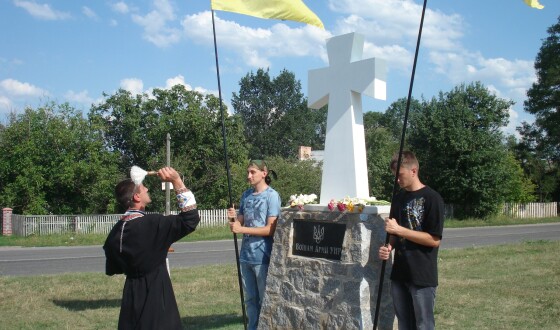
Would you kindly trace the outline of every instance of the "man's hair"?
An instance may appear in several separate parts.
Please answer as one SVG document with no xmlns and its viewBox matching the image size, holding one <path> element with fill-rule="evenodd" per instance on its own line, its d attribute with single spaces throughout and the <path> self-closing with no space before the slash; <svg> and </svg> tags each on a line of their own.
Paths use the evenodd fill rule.
<svg viewBox="0 0 560 330">
<path fill-rule="evenodd" d="M 115 196 L 119 207 L 119 211 L 122 212 L 126 211 L 131 205 L 132 200 L 135 192 L 136 186 L 134 182 L 130 179 L 125 179 L 117 184 L 115 188 Z"/>
<path fill-rule="evenodd" d="M 259 159 L 253 159 L 249 161 L 248 168 L 253 166 L 258 168 L 259 170 L 268 172 L 265 178 L 265 183 L 270 186 L 271 180 L 272 182 L 271 175 L 276 181 L 277 177 L 277 176 L 274 170 L 270 170 L 268 167 L 267 163 L 263 160 Z"/>
<path fill-rule="evenodd" d="M 412 151 L 404 151 L 402 152 L 401 161 L 401 167 L 404 167 L 409 169 L 414 167 L 418 169 L 419 169 L 419 163 L 415 155 Z M 390 169 L 396 171 L 398 161 L 399 153 L 397 152 L 393 154 L 390 165 Z"/>
<path fill-rule="evenodd" d="M 268 171 L 268 167 L 265 161 L 260 159 L 251 159 L 247 167 L 249 167 L 253 166 L 258 168 L 259 170 L 264 171 Z"/>
</svg>

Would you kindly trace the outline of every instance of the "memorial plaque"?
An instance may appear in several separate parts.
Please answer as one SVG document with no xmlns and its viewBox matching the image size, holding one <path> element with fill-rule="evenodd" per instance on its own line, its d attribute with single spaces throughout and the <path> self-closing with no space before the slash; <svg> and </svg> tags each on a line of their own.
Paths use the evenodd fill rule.
<svg viewBox="0 0 560 330">
<path fill-rule="evenodd" d="M 322 258 L 336 260 L 341 260 L 342 247 L 346 228 L 346 224 L 321 222 L 297 219 L 293 220 L 293 234 L 292 255 L 302 256 L 316 258 Z"/>
</svg>

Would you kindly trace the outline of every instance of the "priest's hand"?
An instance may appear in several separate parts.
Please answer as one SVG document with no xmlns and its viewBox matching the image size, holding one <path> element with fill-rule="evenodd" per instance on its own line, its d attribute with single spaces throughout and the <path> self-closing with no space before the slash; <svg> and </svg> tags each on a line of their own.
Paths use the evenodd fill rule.
<svg viewBox="0 0 560 330">
<path fill-rule="evenodd" d="M 172 183 L 175 190 L 181 190 L 185 188 L 185 186 L 179 174 L 176 170 L 171 167 L 165 167 L 158 170 L 157 174 L 163 182 L 170 182 Z"/>
</svg>

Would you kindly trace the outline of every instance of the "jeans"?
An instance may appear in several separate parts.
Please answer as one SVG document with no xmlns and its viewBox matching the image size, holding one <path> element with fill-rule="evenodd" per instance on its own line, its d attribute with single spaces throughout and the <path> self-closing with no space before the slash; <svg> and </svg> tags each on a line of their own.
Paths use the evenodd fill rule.
<svg viewBox="0 0 560 330">
<path fill-rule="evenodd" d="M 269 264 L 254 264 L 240 263 L 240 267 L 242 278 L 242 282 L 244 293 L 244 299 L 248 320 L 248 330 L 256 330 L 258 323 L 261 307 L 264 296 L 266 283 L 266 280 Z"/>
<path fill-rule="evenodd" d="M 391 292 L 395 311 L 398 321 L 398 330 L 430 330 L 435 329 L 434 311 L 436 291 L 436 287 L 429 287 L 417 286 L 409 282 L 391 281 Z"/>
</svg>

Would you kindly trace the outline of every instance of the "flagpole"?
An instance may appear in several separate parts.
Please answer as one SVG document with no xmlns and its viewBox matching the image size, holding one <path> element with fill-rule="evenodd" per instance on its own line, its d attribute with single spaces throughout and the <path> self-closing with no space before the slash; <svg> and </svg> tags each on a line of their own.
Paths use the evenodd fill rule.
<svg viewBox="0 0 560 330">
<path fill-rule="evenodd" d="M 225 163 L 227 175 L 229 206 L 233 207 L 231 183 L 231 176 L 229 163 L 227 150 L 224 109 L 222 99 L 220 78 L 217 47 L 215 25 L 214 14 L 214 10 L 211 10 L 212 14 L 212 21 L 215 56 L 219 98 L 219 105 L 221 117 L 223 143 Z M 244 329 L 247 330 L 247 320 L 244 301 L 244 297 L 240 267 L 239 252 L 237 234 L 233 233 L 236 261 L 238 281 L 243 318 Z"/>
<path fill-rule="evenodd" d="M 395 176 L 394 180 L 391 205 L 390 210 L 390 214 L 393 214 L 394 198 L 398 191 L 398 176 L 401 165 L 402 155 L 405 139 L 407 124 L 411 100 L 415 74 L 421 38 L 423 25 L 427 3 L 427 0 L 424 0 L 418 35 L 410 83 L 409 88 L 407 101 L 403 124 L 402 132 Z M 383 284 L 387 260 L 383 260 L 381 268 L 380 275 L 374 320 L 373 329 L 377 329 Z M 385 246 L 389 245 L 391 235 L 387 232 L 385 242 Z"/>
</svg>

